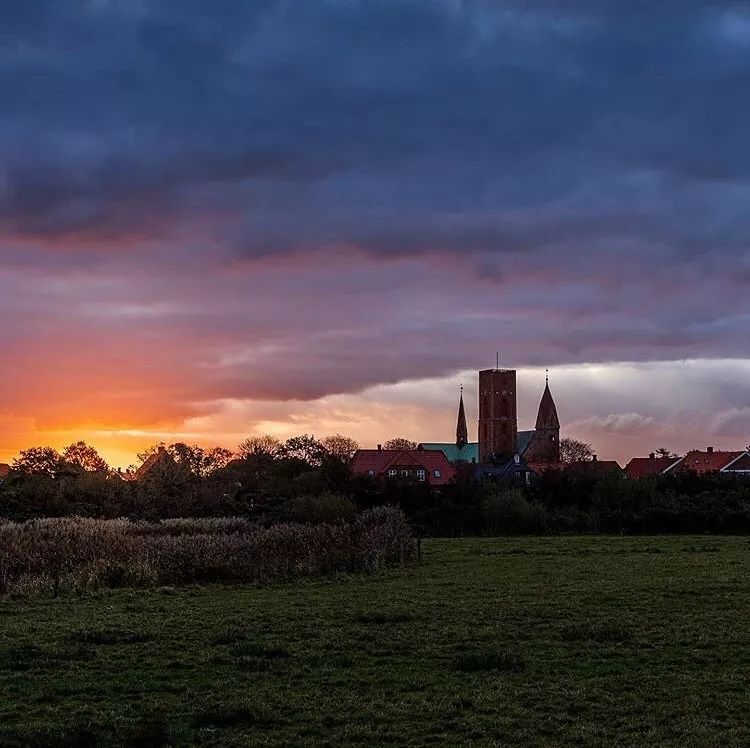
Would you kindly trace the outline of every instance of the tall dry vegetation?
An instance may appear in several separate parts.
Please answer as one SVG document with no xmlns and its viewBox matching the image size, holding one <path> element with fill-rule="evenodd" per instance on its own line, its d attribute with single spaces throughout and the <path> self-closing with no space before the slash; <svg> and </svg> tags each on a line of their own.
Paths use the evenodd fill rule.
<svg viewBox="0 0 750 748">
<path fill-rule="evenodd" d="M 101 520 L 73 517 L 0 524 L 0 594 L 26 594 L 74 592 L 110 587 L 134 586 L 139 587 L 219 581 L 261 583 L 277 579 L 331 574 L 337 572 L 373 572 L 386 566 L 410 560 L 415 551 L 406 519 L 400 511 L 389 506 L 365 511 L 349 523 L 308 525 L 279 524 L 266 528 L 244 519 L 179 519 L 152 523 L 126 520 Z"/>
</svg>

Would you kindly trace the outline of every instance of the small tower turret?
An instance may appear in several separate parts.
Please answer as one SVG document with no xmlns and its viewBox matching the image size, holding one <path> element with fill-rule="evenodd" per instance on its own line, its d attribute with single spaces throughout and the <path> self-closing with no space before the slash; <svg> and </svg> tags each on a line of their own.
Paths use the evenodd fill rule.
<svg viewBox="0 0 750 748">
<path fill-rule="evenodd" d="M 463 399 L 463 385 L 461 387 L 457 422 L 456 437 L 456 444 L 459 449 L 463 448 L 468 442 L 468 432 L 464 406 Z"/>
<path fill-rule="evenodd" d="M 526 459 L 548 462 L 559 462 L 560 456 L 560 425 L 555 403 L 549 387 L 549 378 L 547 374 L 545 388 L 540 403 L 535 428 L 535 434 L 525 453 Z"/>
</svg>

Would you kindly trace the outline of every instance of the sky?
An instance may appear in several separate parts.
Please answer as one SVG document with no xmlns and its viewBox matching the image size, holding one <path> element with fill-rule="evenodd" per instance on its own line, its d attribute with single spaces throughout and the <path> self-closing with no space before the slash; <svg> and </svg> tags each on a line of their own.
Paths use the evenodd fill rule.
<svg viewBox="0 0 750 748">
<path fill-rule="evenodd" d="M 746 447 L 750 434 L 750 2 L 567 0 L 63 0 L 5 3 L 0 38 L 0 462 L 31 445 L 61 446 L 84 437 L 116 465 L 133 464 L 136 452 L 153 442 L 183 440 L 231 447 L 252 434 L 348 433 L 368 447 L 396 434 L 428 442 L 454 439 L 458 384 L 465 384 L 470 433 L 476 434 L 476 370 L 500 363 L 519 370 L 519 426 L 532 427 L 548 366 L 564 434 L 592 442 L 599 456 L 623 460 L 656 448 Z"/>
</svg>

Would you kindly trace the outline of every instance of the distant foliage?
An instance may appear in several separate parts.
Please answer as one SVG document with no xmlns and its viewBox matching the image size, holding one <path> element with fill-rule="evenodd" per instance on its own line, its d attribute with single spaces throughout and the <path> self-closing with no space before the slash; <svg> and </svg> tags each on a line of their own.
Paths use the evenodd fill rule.
<svg viewBox="0 0 750 748">
<path fill-rule="evenodd" d="M 412 450 L 417 448 L 417 443 L 408 439 L 401 437 L 395 437 L 384 442 L 383 448 L 387 450 L 394 450 L 405 451 Z"/>
<path fill-rule="evenodd" d="M 58 593 L 124 586 L 144 587 L 218 581 L 263 583 L 271 580 L 331 574 L 337 572 L 374 572 L 387 566 L 412 560 L 414 546 L 406 519 L 398 509 L 385 507 L 364 512 L 348 523 L 306 525 L 282 523 L 266 528 L 242 518 L 174 520 L 158 523 L 134 522 L 124 519 L 106 521 L 76 517 L 0 524 L 0 594 Z"/>
<path fill-rule="evenodd" d="M 12 470 L 24 475 L 40 475 L 53 476 L 58 472 L 61 462 L 61 456 L 53 447 L 34 447 L 20 452 L 19 457 L 14 460 L 11 466 Z"/>
<path fill-rule="evenodd" d="M 102 469 L 95 452 L 82 442 L 70 446 L 62 456 L 49 446 L 25 450 L 13 464 L 10 474 L 0 481 L 0 518 L 16 521 L 47 517 L 82 516 L 103 519 L 159 520 L 182 517 L 243 517 L 264 525 L 291 522 L 316 524 L 351 520 L 355 513 L 381 505 L 399 506 L 420 536 L 586 533 L 644 534 L 649 533 L 750 533 L 750 479 L 741 475 L 711 474 L 698 476 L 687 470 L 629 481 L 623 474 L 590 470 L 591 445 L 562 439 L 563 455 L 568 462 L 584 462 L 579 468 L 544 472 L 528 485 L 514 486 L 503 482 L 464 480 L 435 489 L 419 481 L 375 480 L 352 472 L 349 456 L 357 444 L 338 434 L 321 440 L 303 434 L 282 443 L 272 437 L 251 437 L 242 443 L 237 454 L 180 443 L 155 446 L 141 455 L 145 459 L 154 456 L 142 473 L 126 475 Z M 401 439 L 400 447 L 414 444 Z"/>
<path fill-rule="evenodd" d="M 69 466 L 88 472 L 95 472 L 106 473 L 110 469 L 107 463 L 99 454 L 95 448 L 87 444 L 83 441 L 79 441 L 70 445 L 63 451 L 62 460 Z"/>
</svg>

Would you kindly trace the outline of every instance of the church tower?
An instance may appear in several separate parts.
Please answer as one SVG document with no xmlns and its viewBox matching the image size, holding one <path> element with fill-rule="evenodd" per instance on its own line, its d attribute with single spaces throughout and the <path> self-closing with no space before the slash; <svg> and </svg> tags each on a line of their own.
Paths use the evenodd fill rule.
<svg viewBox="0 0 750 748">
<path fill-rule="evenodd" d="M 468 432 L 464 406 L 463 399 L 463 387 L 461 387 L 461 391 L 459 404 L 456 434 L 456 446 L 461 450 L 468 442 Z"/>
<path fill-rule="evenodd" d="M 511 459 L 516 452 L 517 444 L 516 371 L 497 368 L 479 371 L 479 464 L 489 464 L 495 457 Z"/>
<path fill-rule="evenodd" d="M 540 403 L 536 423 L 534 436 L 525 454 L 526 458 L 531 460 L 557 463 L 560 459 L 560 425 L 554 400 L 549 389 L 548 377 Z"/>
</svg>

